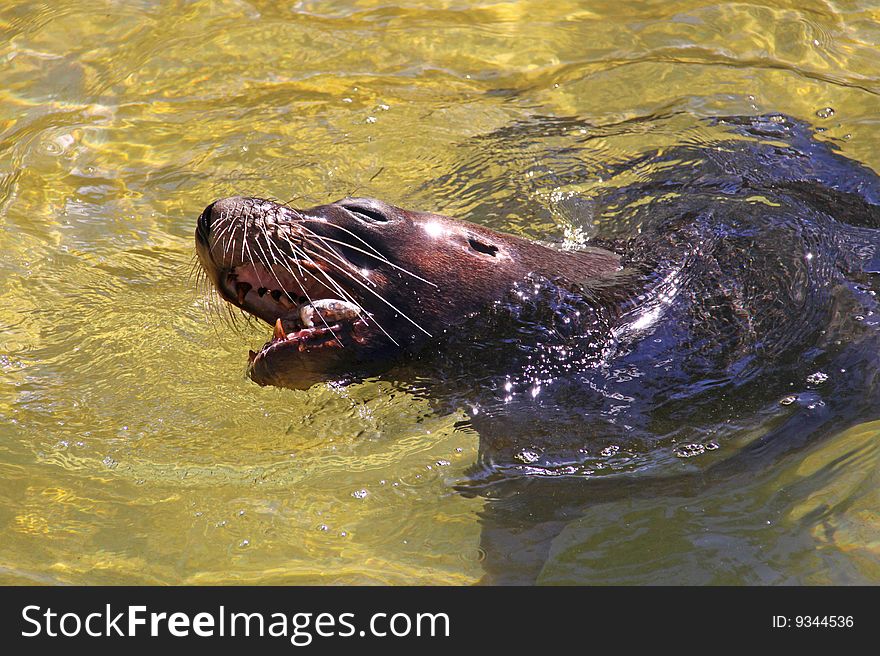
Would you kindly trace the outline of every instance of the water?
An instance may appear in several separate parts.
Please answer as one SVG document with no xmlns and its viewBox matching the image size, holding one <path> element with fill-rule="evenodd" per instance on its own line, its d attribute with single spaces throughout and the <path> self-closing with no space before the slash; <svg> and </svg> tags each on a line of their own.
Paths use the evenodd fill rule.
<svg viewBox="0 0 880 656">
<path fill-rule="evenodd" d="M 880 171 L 880 133 L 875 115 L 880 84 L 880 11 L 866 2 L 733 3 L 655 2 L 380 3 L 340 2 L 5 2 L 0 7 L 0 400 L 0 583 L 472 583 L 485 572 L 479 515 L 486 502 L 453 490 L 476 458 L 477 435 L 456 425 L 464 415 L 436 413 L 429 403 L 382 379 L 345 388 L 317 387 L 304 393 L 260 388 L 244 378 L 247 349 L 264 343 L 269 328 L 245 324 L 233 331 L 195 286 L 192 232 L 200 209 L 217 197 L 245 192 L 309 205 L 354 193 L 441 212 L 533 238 L 583 240 L 591 191 L 602 187 L 604 166 L 693 138 L 702 116 L 781 112 L 809 121 L 848 156 Z M 879 425 L 869 422 L 799 450 L 748 476 L 732 477 L 687 494 L 672 486 L 655 494 L 601 496 L 565 525 L 538 580 L 548 583 L 880 583 Z M 589 137 L 590 149 L 567 164 L 584 173 L 574 180 L 565 168 L 567 148 Z M 558 129 L 522 130 L 536 117 Z"/>
</svg>

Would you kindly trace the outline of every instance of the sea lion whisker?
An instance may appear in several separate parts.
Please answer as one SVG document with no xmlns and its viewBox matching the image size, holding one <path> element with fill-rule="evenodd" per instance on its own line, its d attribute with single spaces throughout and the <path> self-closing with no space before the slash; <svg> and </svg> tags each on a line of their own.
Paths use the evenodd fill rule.
<svg viewBox="0 0 880 656">
<path fill-rule="evenodd" d="M 241 260 L 244 261 L 244 257 L 245 249 L 247 245 L 247 240 L 248 222 L 246 219 L 243 223 L 242 246 L 241 256 Z"/>
<path fill-rule="evenodd" d="M 346 247 L 368 256 L 376 259 L 380 262 L 389 266 L 420 281 L 430 285 L 436 288 L 438 285 L 429 281 L 394 263 L 381 256 L 377 256 L 340 240 L 338 240 L 324 236 L 316 235 L 316 238 L 325 242 L 335 243 Z"/>
<path fill-rule="evenodd" d="M 356 306 L 361 317 L 367 322 L 371 317 L 360 302 L 357 301 L 351 293 L 346 290 L 335 280 L 306 252 L 301 248 L 292 242 L 285 234 L 281 237 L 288 243 L 295 255 L 299 256 L 315 265 L 316 269 L 324 276 L 343 297 L 343 299 L 348 301 Z M 375 324 L 397 347 L 399 344 L 378 321 L 373 318 Z M 326 262 L 332 266 L 336 266 L 333 263 L 316 253 L 315 255 L 321 258 Z M 301 272 L 302 270 L 298 258 L 293 258 Z M 340 256 L 330 249 L 333 254 L 340 258 Z M 319 314 L 323 322 L 323 316 Z M 308 302 L 313 303 L 310 298 Z M 292 271 L 288 268 L 292 275 Z"/>
<path fill-rule="evenodd" d="M 225 239 L 232 227 L 232 222 L 224 222 L 222 220 L 217 222 L 221 224 L 221 230 L 215 230 L 214 238 L 214 242 L 210 249 L 212 254 L 218 245 L 222 245 L 222 251 L 225 256 L 226 252 L 226 241 Z"/>
<path fill-rule="evenodd" d="M 224 258 L 228 257 L 231 254 L 235 247 L 235 238 L 237 233 L 234 222 L 230 220 L 227 220 L 228 229 L 221 239 L 218 236 L 218 242 L 222 242 L 222 253 Z"/>
<path fill-rule="evenodd" d="M 396 268 L 409 275 L 415 275 L 387 259 L 383 254 L 361 237 L 352 231 L 342 226 L 329 223 L 324 225 L 335 228 L 340 231 L 352 237 L 361 243 L 373 253 L 366 252 L 352 245 L 317 233 L 308 226 L 301 226 L 316 238 L 335 242 L 374 258 L 380 262 Z M 308 217 L 303 217 L 302 222 L 304 223 L 309 220 L 316 221 Z M 434 284 L 427 281 L 423 281 L 429 284 Z"/>
<path fill-rule="evenodd" d="M 241 315 L 236 312 L 236 308 L 226 303 L 222 303 L 222 298 L 215 292 L 209 296 L 209 310 L 218 320 L 233 330 L 236 334 L 242 334 L 243 332 L 239 323 Z"/>
<path fill-rule="evenodd" d="M 360 314 L 364 320 L 368 322 L 371 318 L 373 322 L 394 344 L 400 346 L 397 342 L 375 317 L 368 313 L 361 303 L 357 300 L 334 280 L 316 262 L 315 264 L 321 272 L 321 273 L 328 277 L 344 296 L 348 300 L 357 306 Z M 337 266 L 325 256 L 319 253 L 313 254 L 351 279 L 352 275 L 351 272 L 345 269 L 341 269 Z M 344 258 L 332 248 L 322 245 L 322 248 L 341 262 L 345 263 Z M 302 254 L 307 260 L 314 263 L 314 259 L 308 254 L 303 251 Z M 356 269 L 357 274 L 364 278 L 367 282 L 371 281 L 360 270 Z M 294 249 L 300 251 L 297 247 L 291 244 Z"/>
<path fill-rule="evenodd" d="M 268 256 L 262 246 L 259 234 L 253 241 L 259 249 L 262 256 L 256 255 L 256 261 L 269 269 L 271 265 Z M 267 245 L 271 245 L 271 239 L 265 226 L 261 221 L 258 226 L 261 231 L 265 236 Z M 249 246 L 247 246 L 249 260 L 253 265 L 255 257 L 255 251 Z M 259 270 L 259 267 L 254 267 L 259 286 L 263 286 Z"/>
<path fill-rule="evenodd" d="M 236 308 L 227 304 L 228 305 L 224 305 L 226 319 L 232 327 L 236 332 L 241 332 L 239 328 L 237 320 L 237 316 L 235 312 Z"/>
<path fill-rule="evenodd" d="M 376 326 L 395 346 L 401 346 L 398 342 L 384 327 L 381 322 L 366 311 L 361 304 L 357 301 L 347 292 L 340 287 L 340 289 L 358 308 L 361 315 L 366 323 L 371 319 Z M 430 336 L 431 335 L 403 313 L 398 310 L 381 296 L 379 298 L 406 318 L 418 328 Z M 353 282 L 360 284 L 378 296 L 379 295 L 360 281 L 352 278 Z M 325 257 L 318 254 L 314 254 L 332 266 L 334 265 Z M 352 277 L 348 272 L 343 270 L 342 272 L 347 276 Z M 318 267 L 322 272 L 329 277 L 320 267 Z M 334 284 L 339 284 L 334 281 Z"/>
<path fill-rule="evenodd" d="M 287 240 L 296 255 L 313 264 L 314 266 L 342 297 L 342 299 L 356 306 L 359 315 L 367 324 L 372 320 L 375 324 L 394 344 L 399 346 L 398 342 L 386 331 L 379 321 L 375 319 L 351 293 L 343 287 L 331 276 L 307 253 L 288 240 Z M 323 260 L 336 268 L 334 264 L 322 256 Z M 295 257 L 295 259 L 299 268 L 299 261 Z M 316 256 L 321 257 L 317 253 Z M 326 283 L 322 283 L 327 287 Z"/>
<path fill-rule="evenodd" d="M 322 225 L 335 228 L 347 234 L 355 239 L 374 252 L 378 257 L 384 257 L 375 247 L 358 235 L 349 229 L 315 218 L 302 215 L 299 220 L 303 225 L 310 221 L 319 223 Z M 309 234 L 317 237 L 320 236 L 312 228 L 307 225 L 301 226 L 310 233 Z"/>
<path fill-rule="evenodd" d="M 322 223 L 322 224 L 336 229 L 355 239 L 371 251 L 373 256 L 383 262 L 393 266 L 393 263 L 388 260 L 378 249 L 350 229 L 331 223 Z M 333 239 L 317 233 L 310 227 L 306 225 L 304 227 L 309 233 L 317 238 Z M 310 220 L 316 220 L 309 217 L 303 217 L 302 223 L 306 223 Z M 350 244 L 343 242 L 338 242 L 355 249 L 356 248 Z M 371 255 L 371 253 L 365 253 L 363 254 Z"/>
<path fill-rule="evenodd" d="M 369 286 L 356 278 L 349 275 L 351 281 L 363 287 L 368 291 L 409 322 L 415 327 L 424 333 L 429 337 L 432 337 L 432 334 L 401 310 Z"/>
<path fill-rule="evenodd" d="M 283 260 L 278 263 L 285 268 L 291 275 L 294 281 L 299 286 L 310 305 L 314 304 L 313 300 L 306 289 L 304 284 L 296 275 L 290 267 Z M 274 268 L 270 267 L 269 270 L 279 285 L 279 289 L 293 301 L 289 294 L 274 271 Z M 336 341 L 343 347 L 345 347 L 333 331 L 332 331 L 320 311 L 318 314 L 325 327 L 330 331 Z M 296 262 L 298 269 L 303 277 L 305 275 L 300 265 Z M 271 248 L 272 243 L 270 239 L 267 243 Z M 279 248 L 279 253 L 281 252 Z"/>
<path fill-rule="evenodd" d="M 349 277 L 352 282 L 356 283 L 368 291 L 409 322 L 428 336 L 432 337 L 431 333 L 426 330 L 413 319 L 365 283 L 352 276 L 349 271 L 343 269 L 342 272 Z M 326 247 L 328 251 L 335 255 L 337 258 L 341 257 L 333 248 Z M 329 264 L 334 265 L 327 258 L 322 256 L 318 253 L 314 253 L 316 257 L 320 257 Z M 394 341 L 391 337 L 377 321 L 376 323 L 385 335 Z M 358 270 L 358 272 L 366 281 L 370 280 Z"/>
<path fill-rule="evenodd" d="M 362 243 L 374 252 L 371 253 L 345 242 L 319 234 L 307 226 L 303 226 L 309 233 L 317 239 L 322 241 L 326 241 L 339 244 L 373 258 L 421 281 L 436 287 L 437 285 L 390 261 L 376 249 L 362 238 L 346 228 L 332 224 L 327 224 L 353 237 Z M 304 217 L 303 221 L 309 220 L 309 217 Z"/>
<path fill-rule="evenodd" d="M 273 270 L 273 264 L 278 262 L 274 255 L 272 256 L 273 262 L 269 262 L 269 257 L 263 248 L 259 238 L 254 240 L 263 257 L 256 257 L 256 261 L 269 271 L 273 276 L 278 284 L 280 290 L 284 290 L 284 286 Z M 257 276 L 259 285 L 263 286 L 262 278 L 259 272 L 259 267 L 254 266 L 254 271 Z M 266 236 L 266 242 L 269 247 L 271 253 L 272 242 L 263 226 L 263 231 Z M 249 261 L 253 266 L 254 262 L 254 258 L 250 247 L 247 247 L 249 257 Z M 291 274 L 296 281 L 296 276 L 291 272 Z M 244 246 L 242 252 L 244 255 Z M 242 261 L 244 259 L 242 254 Z"/>
<path fill-rule="evenodd" d="M 332 284 L 333 288 L 341 294 L 344 300 L 348 301 L 356 305 L 362 314 L 366 314 L 365 310 L 355 298 L 331 276 L 307 253 L 303 250 L 291 244 L 295 254 L 300 256 L 306 261 L 311 262 L 324 278 Z M 298 258 L 296 258 L 298 263 Z"/>
<path fill-rule="evenodd" d="M 190 260 L 190 262 L 186 272 L 186 277 L 188 280 L 195 281 L 197 285 L 202 277 L 206 275 L 205 270 L 199 265 L 198 256 L 193 256 Z"/>
<path fill-rule="evenodd" d="M 343 299 L 351 303 L 357 307 L 359 315 L 367 322 L 372 321 L 395 345 L 399 345 L 395 339 L 386 331 L 379 321 L 374 318 L 352 294 L 343 287 L 318 264 L 311 256 L 291 243 L 291 245 L 295 252 L 300 254 L 305 260 L 313 263 L 318 270 L 333 286 L 343 297 Z M 338 270 L 335 264 L 321 254 L 315 253 L 315 255 L 331 266 Z M 350 277 L 350 273 L 343 270 L 342 273 Z M 339 257 L 336 253 L 331 251 L 331 253 Z"/>
<path fill-rule="evenodd" d="M 344 300 L 349 302 L 357 307 L 359 315 L 364 318 L 368 315 L 361 304 L 316 262 L 309 254 L 288 241 L 295 255 L 294 260 L 297 265 L 298 270 L 305 275 L 299 262 L 300 257 L 304 260 L 310 262 L 332 286 L 333 290 L 337 291 L 341 295 Z M 326 283 L 320 281 L 328 290 L 332 289 Z M 319 315 L 326 326 L 326 322 L 319 311 Z M 313 300 L 309 299 L 309 302 L 313 304 Z M 292 272 L 287 266 L 288 271 Z M 315 277 L 313 273 L 311 277 Z"/>
<path fill-rule="evenodd" d="M 257 245 L 262 255 L 262 259 L 258 258 L 261 264 L 267 269 L 271 268 L 271 264 L 268 257 L 262 247 L 259 241 L 257 241 Z M 259 267 L 254 267 L 254 271 L 256 275 L 259 287 L 265 287 L 261 276 Z"/>
<path fill-rule="evenodd" d="M 303 294 L 309 301 L 311 304 L 312 300 L 300 278 L 294 273 L 292 269 L 283 262 L 276 262 L 281 266 L 290 274 L 293 280 L 299 287 Z M 284 285 L 279 279 L 272 266 L 270 265 L 269 270 L 275 280 L 278 284 L 278 287 L 282 294 L 286 295 L 292 301 L 294 300 L 286 289 Z M 301 275 L 305 275 L 298 263 L 296 263 Z"/>
<path fill-rule="evenodd" d="M 243 258 L 243 251 L 247 236 L 247 219 L 241 220 L 244 207 L 242 203 L 234 207 L 231 212 L 226 213 L 225 218 L 232 229 L 230 232 L 231 238 L 228 251 L 224 250 L 224 256 L 233 252 L 235 247 L 235 238 L 238 234 L 237 226 L 243 222 L 242 249 L 242 260 Z M 221 220 L 223 219 L 223 215 L 221 215 Z"/>
<path fill-rule="evenodd" d="M 212 326 L 219 340 L 219 334 L 216 328 L 216 322 L 210 319 L 213 317 L 228 325 L 238 332 L 238 327 L 232 322 L 227 321 L 226 313 L 232 313 L 231 305 L 221 302 L 221 298 L 211 282 L 205 269 L 199 266 L 198 258 L 196 258 L 189 276 L 194 279 L 194 284 L 203 300 L 202 306 L 207 324 Z"/>
<path fill-rule="evenodd" d="M 215 322 L 211 321 L 211 317 L 216 317 L 222 320 L 222 312 L 221 305 L 218 303 L 219 297 L 216 291 L 209 281 L 206 273 L 202 270 L 196 273 L 196 277 L 195 284 L 199 294 L 203 301 L 201 305 L 207 323 L 214 326 Z"/>
<path fill-rule="evenodd" d="M 259 239 L 256 240 L 256 243 L 264 257 L 263 263 L 267 269 L 271 269 L 272 264 L 278 263 L 278 260 L 272 252 L 272 248 L 273 244 L 269 234 L 264 225 L 261 226 L 262 231 L 265 236 L 267 245 L 273 261 L 272 263 L 269 262 L 269 258 L 262 246 Z M 255 270 L 260 287 L 264 286 L 258 269 Z"/>
<path fill-rule="evenodd" d="M 279 285 L 279 289 L 292 301 L 294 300 L 287 291 L 272 269 L 273 265 L 281 265 L 290 274 L 294 281 L 300 288 L 306 298 L 311 302 L 311 300 L 301 280 L 306 275 L 299 263 L 296 257 L 293 258 L 299 272 L 299 278 L 286 263 L 287 256 L 269 237 L 268 232 L 264 230 L 267 238 L 266 243 L 272 256 L 273 263 L 269 264 L 267 260 L 267 267 Z M 278 252 L 279 258 L 273 251 L 273 247 Z M 290 242 L 284 237 L 286 241 Z"/>
<path fill-rule="evenodd" d="M 282 238 L 286 241 L 293 251 L 295 255 L 315 265 L 318 270 L 333 283 L 336 288 L 350 301 L 358 306 L 360 310 L 366 313 L 364 309 L 349 292 L 345 289 L 317 264 L 311 255 L 302 247 L 292 242 L 288 237 L 283 235 Z M 333 256 L 342 264 L 348 264 L 347 260 L 334 249 L 323 244 L 317 244 L 323 251 Z M 316 251 L 314 255 L 321 258 L 335 269 L 340 270 L 338 266 Z M 359 275 L 369 282 L 369 278 L 362 272 L 358 269 L 355 269 Z M 342 270 L 346 275 L 350 275 L 349 271 Z"/>
<path fill-rule="evenodd" d="M 314 243 L 315 241 L 336 243 L 345 246 L 372 258 L 376 259 L 379 263 L 386 264 L 408 275 L 413 276 L 429 284 L 434 284 L 420 278 L 404 268 L 397 265 L 389 260 L 374 247 L 352 231 L 340 226 L 329 224 L 332 227 L 336 228 L 359 241 L 372 251 L 371 253 L 345 242 L 328 237 L 317 233 L 308 226 L 299 226 L 308 232 L 308 234 L 315 238 L 309 243 Z M 337 253 L 331 246 L 324 249 Z M 361 274 L 364 279 L 368 280 L 367 276 Z M 304 217 L 305 221 L 309 217 Z"/>
<path fill-rule="evenodd" d="M 216 220 L 212 226 L 212 231 L 215 232 L 215 239 L 219 239 L 221 237 L 227 232 L 234 228 L 235 224 L 226 213 L 222 213 L 220 217 Z"/>
<path fill-rule="evenodd" d="M 351 268 L 350 263 L 346 258 L 335 249 L 322 243 L 309 242 L 311 245 L 315 246 L 320 250 L 316 250 L 314 254 L 320 257 L 322 252 L 333 256 L 340 264 L 344 265 L 344 267 L 336 267 L 348 269 Z M 367 282 L 371 282 L 368 276 L 360 269 L 355 266 L 354 271 Z M 325 258 L 325 261 L 334 266 L 336 265 Z"/>
<path fill-rule="evenodd" d="M 224 239 L 232 233 L 233 238 L 232 242 L 234 243 L 234 235 L 236 223 L 228 212 L 223 212 L 215 223 L 214 232 L 215 230 L 214 243 L 211 249 L 212 254 L 215 247 L 222 242 L 223 246 L 223 253 L 225 257 L 228 253 L 228 248 L 229 242 Z M 217 230 L 216 225 L 221 227 Z"/>
</svg>

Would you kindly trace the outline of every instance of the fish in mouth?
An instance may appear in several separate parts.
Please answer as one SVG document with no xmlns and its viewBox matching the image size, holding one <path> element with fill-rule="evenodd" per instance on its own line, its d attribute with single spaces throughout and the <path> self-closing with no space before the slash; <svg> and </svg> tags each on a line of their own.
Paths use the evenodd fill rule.
<svg viewBox="0 0 880 656">
<path fill-rule="evenodd" d="M 257 352 L 250 352 L 248 374 L 257 384 L 301 388 L 345 374 L 376 370 L 403 355 L 416 352 L 463 321 L 506 297 L 528 275 L 560 276 L 581 282 L 611 277 L 621 270 L 619 255 L 597 247 L 569 253 L 438 214 L 411 211 L 369 198 L 351 198 L 303 210 L 260 198 L 230 197 L 209 204 L 199 217 L 195 234 L 197 255 L 205 273 L 221 298 L 273 327 L 273 337 Z"/>
</svg>

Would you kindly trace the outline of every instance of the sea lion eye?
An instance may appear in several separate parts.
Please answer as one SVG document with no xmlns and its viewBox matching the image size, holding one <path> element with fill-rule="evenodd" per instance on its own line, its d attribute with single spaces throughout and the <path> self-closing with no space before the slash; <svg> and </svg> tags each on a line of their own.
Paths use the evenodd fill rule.
<svg viewBox="0 0 880 656">
<path fill-rule="evenodd" d="M 345 205 L 344 208 L 358 218 L 364 221 L 374 223 L 385 223 L 389 221 L 388 217 L 376 209 L 362 206 L 355 206 Z"/>
<path fill-rule="evenodd" d="M 498 251 L 498 247 L 481 241 L 472 236 L 468 237 L 468 242 L 471 247 L 472 248 L 477 251 L 494 257 Z"/>
</svg>

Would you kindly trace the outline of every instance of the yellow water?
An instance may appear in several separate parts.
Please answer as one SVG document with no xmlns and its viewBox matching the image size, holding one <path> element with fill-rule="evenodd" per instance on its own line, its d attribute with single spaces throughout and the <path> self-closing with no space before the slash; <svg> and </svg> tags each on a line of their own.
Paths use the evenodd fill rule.
<svg viewBox="0 0 880 656">
<path fill-rule="evenodd" d="M 880 171 L 880 9 L 868 1 L 713 3 L 690 1 L 377 2 L 151 1 L 28 2 L 0 1 L 0 574 L 1 583 L 470 583 L 482 576 L 479 514 L 485 502 L 452 490 L 476 456 L 477 436 L 386 380 L 298 392 L 259 388 L 244 377 L 247 349 L 263 343 L 269 330 L 251 325 L 236 331 L 218 317 L 192 275 L 194 220 L 208 201 L 242 192 L 310 204 L 355 193 L 452 215 L 534 237 L 567 229 L 558 194 L 579 190 L 552 186 L 552 176 L 533 176 L 565 133 L 504 146 L 504 130 L 539 116 L 578 119 L 571 131 L 591 125 L 594 162 L 614 161 L 675 142 L 703 116 L 781 112 L 812 122 L 847 155 Z M 559 536 L 541 580 L 548 582 L 880 582 L 879 427 L 869 424 L 843 432 L 757 476 L 747 488 L 714 488 L 695 499 L 657 498 L 596 504 Z"/>
</svg>

